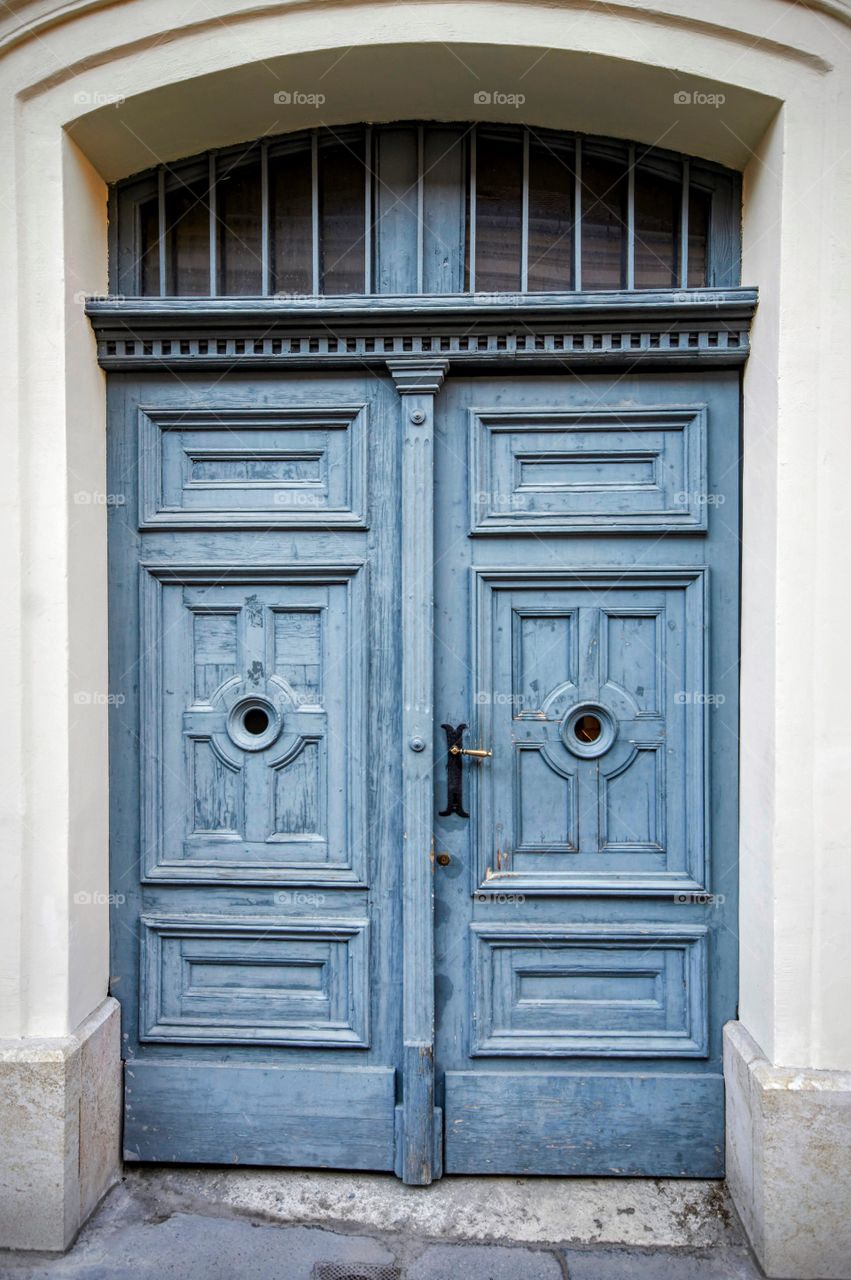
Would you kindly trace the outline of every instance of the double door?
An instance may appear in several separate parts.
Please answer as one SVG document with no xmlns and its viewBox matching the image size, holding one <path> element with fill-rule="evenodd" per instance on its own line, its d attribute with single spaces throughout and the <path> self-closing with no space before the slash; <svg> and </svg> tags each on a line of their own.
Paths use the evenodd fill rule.
<svg viewBox="0 0 851 1280">
<path fill-rule="evenodd" d="M 126 498 L 111 508 L 112 871 L 114 992 L 122 1001 L 125 1038 L 125 1144 L 127 1159 L 393 1170 L 413 1184 L 451 1173 L 719 1175 L 723 1172 L 722 1023 L 735 1012 L 739 379 L 733 373 L 626 375 L 454 375 L 438 362 L 397 361 L 386 372 L 110 378 L 110 491 Z"/>
</svg>

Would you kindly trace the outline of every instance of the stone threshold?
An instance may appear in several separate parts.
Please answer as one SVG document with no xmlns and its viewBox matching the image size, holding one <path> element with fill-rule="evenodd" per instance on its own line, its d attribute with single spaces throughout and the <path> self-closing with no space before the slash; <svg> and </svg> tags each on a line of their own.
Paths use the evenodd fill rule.
<svg viewBox="0 0 851 1280">
<path fill-rule="evenodd" d="M 168 1202 L 173 1212 L 249 1215 L 277 1223 L 317 1226 L 357 1233 L 394 1233 L 455 1242 L 647 1246 L 695 1249 L 743 1246 L 746 1238 L 723 1182 L 706 1180 L 573 1178 L 447 1177 L 427 1188 L 405 1186 L 392 1175 L 306 1170 L 208 1168 L 125 1165 L 125 1186 L 138 1199 Z"/>
</svg>

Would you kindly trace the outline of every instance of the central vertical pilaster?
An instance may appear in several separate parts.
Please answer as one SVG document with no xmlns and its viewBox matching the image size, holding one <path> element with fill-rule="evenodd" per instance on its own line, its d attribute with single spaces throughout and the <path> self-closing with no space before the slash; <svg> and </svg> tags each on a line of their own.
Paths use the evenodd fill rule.
<svg viewBox="0 0 851 1280">
<path fill-rule="evenodd" d="M 434 398 L 442 386 L 448 364 L 445 360 L 397 359 L 387 363 L 401 397 L 403 442 L 402 463 L 402 678 L 403 706 L 403 1093 L 397 1149 L 397 1171 L 408 1185 L 428 1185 L 440 1172 L 434 1101 L 433 824 L 433 571 Z"/>
</svg>

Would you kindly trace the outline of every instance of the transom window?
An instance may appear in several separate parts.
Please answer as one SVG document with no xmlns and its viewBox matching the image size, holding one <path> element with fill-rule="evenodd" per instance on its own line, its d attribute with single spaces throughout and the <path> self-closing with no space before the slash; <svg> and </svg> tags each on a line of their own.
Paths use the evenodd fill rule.
<svg viewBox="0 0 851 1280">
<path fill-rule="evenodd" d="M 324 295 L 524 293 L 733 287 L 739 283 L 740 175 L 716 165 L 637 144 L 523 127 L 471 125 L 401 124 L 312 131 L 238 146 L 161 167 L 117 184 L 112 193 L 111 290 L 127 296 L 273 296 L 295 298 Z"/>
</svg>

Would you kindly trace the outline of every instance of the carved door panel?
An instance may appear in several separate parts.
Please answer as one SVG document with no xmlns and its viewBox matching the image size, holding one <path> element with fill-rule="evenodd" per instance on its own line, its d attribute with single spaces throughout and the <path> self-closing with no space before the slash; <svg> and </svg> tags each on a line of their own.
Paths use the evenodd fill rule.
<svg viewBox="0 0 851 1280">
<path fill-rule="evenodd" d="M 690 715 L 676 698 L 703 660 L 704 570 L 651 570 L 626 566 L 622 569 L 478 574 L 476 603 L 481 647 L 479 729 L 494 745 L 489 767 L 480 771 L 478 824 L 494 834 L 494 846 L 483 877 L 505 876 L 531 890 L 569 887 L 596 891 L 702 889 L 704 829 L 703 798 L 703 717 Z"/>
<path fill-rule="evenodd" d="M 445 1118 L 446 1172 L 718 1176 L 723 1170 L 722 1023 L 735 1012 L 738 509 L 738 384 L 734 374 L 449 379 L 438 405 L 436 452 L 436 727 L 466 725 L 462 745 L 491 755 L 450 757 L 456 778 L 460 759 L 464 816 L 446 802 L 446 768 L 436 770 L 437 1060 Z"/>
<path fill-rule="evenodd" d="M 398 436 L 399 396 L 386 376 L 231 375 L 221 380 L 190 374 L 139 380 L 111 378 L 110 491 L 124 496 L 111 515 L 112 682 L 119 694 L 112 725 L 113 990 L 122 999 L 126 1060 L 125 1148 L 128 1159 L 394 1168 L 400 1038 L 398 810 L 401 747 L 397 699 L 401 644 L 394 600 L 399 592 Z M 367 495 L 367 470 L 384 477 Z"/>
<path fill-rule="evenodd" d="M 151 877 L 168 877 L 176 872 L 197 880 L 221 881 L 236 874 L 249 879 L 311 879 L 319 869 L 325 881 L 364 883 L 364 774 L 358 766 L 368 751 L 362 700 L 365 684 L 366 636 L 351 634 L 353 618 L 364 616 L 364 575 L 354 566 L 319 568 L 295 565 L 285 568 L 149 569 L 144 600 L 152 648 L 161 647 L 162 688 L 149 690 L 153 708 L 161 708 L 162 756 L 149 758 L 150 828 L 144 833 Z M 183 810 L 184 822 L 162 820 Z M 159 664 L 146 672 L 155 680 Z"/>
</svg>

